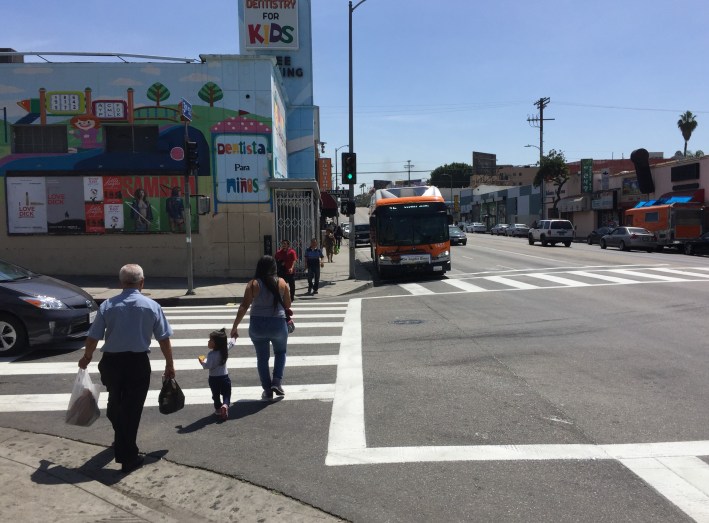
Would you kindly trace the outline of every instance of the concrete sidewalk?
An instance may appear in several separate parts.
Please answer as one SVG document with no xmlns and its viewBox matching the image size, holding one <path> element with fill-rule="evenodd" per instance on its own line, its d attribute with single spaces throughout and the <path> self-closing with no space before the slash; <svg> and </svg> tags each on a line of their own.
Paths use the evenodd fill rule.
<svg viewBox="0 0 709 523">
<path fill-rule="evenodd" d="M 114 461 L 112 449 L 54 436 L 0 427 L 0 512 L 6 521 L 45 521 L 74 523 L 104 521 L 192 522 L 200 521 L 323 522 L 341 520 L 279 493 L 233 478 L 167 461 L 159 456 L 147 455 L 143 467 L 126 475 Z M 194 295 L 186 295 L 187 278 L 164 278 L 147 273 L 144 293 L 165 306 L 216 305 L 241 301 L 247 281 L 196 278 L 194 282 Z M 296 280 L 296 308 L 299 301 L 330 298 L 353 293 L 371 286 L 371 277 L 360 261 L 355 264 L 357 279 L 349 279 L 349 255 L 344 241 L 343 248 L 331 264 L 326 262 L 322 271 L 318 296 L 306 296 L 307 279 Z M 100 301 L 119 293 L 118 275 L 106 277 L 58 276 L 83 288 Z M 224 493 L 219 502 L 215 503 L 216 494 Z"/>
</svg>

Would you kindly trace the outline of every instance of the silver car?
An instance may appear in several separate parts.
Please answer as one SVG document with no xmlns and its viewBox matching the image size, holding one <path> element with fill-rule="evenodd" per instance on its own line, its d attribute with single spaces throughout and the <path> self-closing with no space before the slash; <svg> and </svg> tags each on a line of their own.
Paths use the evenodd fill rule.
<svg viewBox="0 0 709 523">
<path fill-rule="evenodd" d="M 521 224 L 517 223 L 515 224 L 510 224 L 508 228 L 507 228 L 505 232 L 507 236 L 518 237 L 522 237 L 527 238 L 529 231 L 529 227 L 525 224 Z"/>
<path fill-rule="evenodd" d="M 644 250 L 651 253 L 657 249 L 657 238 L 652 232 L 644 228 L 621 226 L 613 229 L 610 233 L 603 236 L 600 240 L 600 248 L 605 249 L 609 246 L 618 247 L 619 250 L 625 251 L 633 249 Z"/>
</svg>

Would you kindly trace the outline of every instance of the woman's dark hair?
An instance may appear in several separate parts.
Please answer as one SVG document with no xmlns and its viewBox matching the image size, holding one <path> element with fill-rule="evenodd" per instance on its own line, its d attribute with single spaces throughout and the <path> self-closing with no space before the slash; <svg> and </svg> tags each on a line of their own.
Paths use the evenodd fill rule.
<svg viewBox="0 0 709 523">
<path fill-rule="evenodd" d="M 278 281 L 277 272 L 277 265 L 274 257 L 267 255 L 263 255 L 257 263 L 255 278 L 260 279 L 273 296 L 273 307 L 275 311 L 279 303 Z"/>
<path fill-rule="evenodd" d="M 214 341 L 215 350 L 219 350 L 222 358 L 221 365 L 225 364 L 228 358 L 228 353 L 227 338 L 225 328 L 224 328 L 210 332 L 210 340 Z"/>
</svg>

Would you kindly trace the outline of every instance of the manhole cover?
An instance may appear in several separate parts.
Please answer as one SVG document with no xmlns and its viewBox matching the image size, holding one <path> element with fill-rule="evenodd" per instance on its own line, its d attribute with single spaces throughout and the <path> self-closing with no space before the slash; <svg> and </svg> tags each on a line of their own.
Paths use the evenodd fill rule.
<svg viewBox="0 0 709 523">
<path fill-rule="evenodd" d="M 407 319 L 404 319 L 400 320 L 395 320 L 389 323 L 403 325 L 419 324 L 423 323 L 423 320 Z"/>
</svg>

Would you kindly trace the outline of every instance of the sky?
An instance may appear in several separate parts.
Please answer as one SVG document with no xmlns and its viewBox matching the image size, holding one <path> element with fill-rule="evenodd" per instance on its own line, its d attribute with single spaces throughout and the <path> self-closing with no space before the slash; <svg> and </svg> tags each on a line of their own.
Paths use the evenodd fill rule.
<svg viewBox="0 0 709 523">
<path fill-rule="evenodd" d="M 472 163 L 472 151 L 496 154 L 498 164 L 529 165 L 538 161 L 540 144 L 540 131 L 527 120 L 540 115 L 534 101 L 549 97 L 544 117 L 544 151 L 561 150 L 568 160 L 626 158 L 639 147 L 670 157 L 685 146 L 676 122 L 687 109 L 695 114 L 698 123 L 687 148 L 709 152 L 709 33 L 706 29 L 709 7 L 707 0 L 595 0 L 591 2 L 563 0 L 366 0 L 353 11 L 353 60 L 354 142 L 360 181 L 406 179 L 409 161 L 412 179 L 427 178 L 434 168 L 453 162 Z M 1 46 L 23 51 L 114 52 L 162 56 L 196 58 L 201 54 L 239 54 L 238 0 L 150 2 L 134 0 L 85 2 L 45 0 L 26 0 L 4 4 Z M 314 101 L 320 108 L 320 140 L 326 143 L 324 156 L 334 158 L 336 148 L 348 144 L 348 6 L 347 0 L 312 0 Z"/>
</svg>

